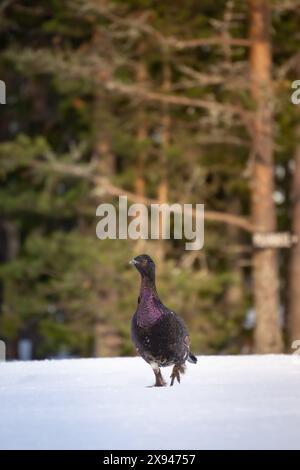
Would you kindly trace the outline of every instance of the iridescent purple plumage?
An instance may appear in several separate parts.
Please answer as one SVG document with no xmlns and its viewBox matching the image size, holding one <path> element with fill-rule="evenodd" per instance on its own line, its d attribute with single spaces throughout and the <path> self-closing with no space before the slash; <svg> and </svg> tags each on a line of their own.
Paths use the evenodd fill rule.
<svg viewBox="0 0 300 470">
<path fill-rule="evenodd" d="M 156 323 L 161 317 L 165 313 L 162 305 L 159 299 L 156 291 L 155 286 L 150 285 L 146 278 L 142 277 L 141 284 L 140 292 L 139 301 L 136 313 L 137 319 L 137 324 L 141 327 L 147 328 Z"/>
</svg>

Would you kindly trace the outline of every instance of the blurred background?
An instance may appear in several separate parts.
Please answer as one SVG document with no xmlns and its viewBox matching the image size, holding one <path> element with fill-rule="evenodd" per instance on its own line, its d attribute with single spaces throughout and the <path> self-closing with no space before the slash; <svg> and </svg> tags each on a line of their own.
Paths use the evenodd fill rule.
<svg viewBox="0 0 300 470">
<path fill-rule="evenodd" d="M 6 104 L 0 106 L 0 338 L 6 342 L 8 359 L 30 359 L 130 355 L 135 353 L 130 340 L 130 319 L 135 310 L 139 286 L 138 274 L 127 263 L 135 254 L 148 252 L 157 263 L 159 293 L 166 304 L 184 317 L 190 330 L 194 353 L 202 354 L 290 353 L 293 341 L 300 338 L 300 247 L 295 241 L 300 232 L 300 111 L 291 101 L 293 80 L 300 79 L 300 1 L 178 0 L 50 0 L 44 1 L 2 0 L 0 7 L 0 79 L 6 83 Z M 118 196 L 126 193 L 130 202 L 204 203 L 206 208 L 205 247 L 200 251 L 186 251 L 184 241 L 99 240 L 96 236 L 96 208 L 102 201 L 117 204 Z M 252 242 L 256 234 L 267 234 L 258 242 Z M 273 240 L 268 234 L 287 232 Z"/>
</svg>

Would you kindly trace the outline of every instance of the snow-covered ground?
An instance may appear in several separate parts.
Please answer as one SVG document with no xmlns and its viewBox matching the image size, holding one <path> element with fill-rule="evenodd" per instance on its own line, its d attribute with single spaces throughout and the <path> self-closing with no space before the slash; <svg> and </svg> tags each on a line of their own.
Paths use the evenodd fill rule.
<svg viewBox="0 0 300 470">
<path fill-rule="evenodd" d="M 190 364 L 181 384 L 163 388 L 150 388 L 154 378 L 150 367 L 139 358 L 97 359 L 0 363 L 0 449 L 7 449 L 187 449 L 253 449 L 300 448 L 300 358 L 289 356 L 272 356 L 208 357 L 199 357 L 197 366 Z M 163 370 L 165 378 L 170 375 L 170 368 Z"/>
</svg>

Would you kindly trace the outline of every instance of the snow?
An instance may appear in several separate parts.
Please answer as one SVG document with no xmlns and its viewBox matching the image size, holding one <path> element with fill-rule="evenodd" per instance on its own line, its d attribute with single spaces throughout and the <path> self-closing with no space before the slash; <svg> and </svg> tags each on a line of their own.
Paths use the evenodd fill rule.
<svg viewBox="0 0 300 470">
<path fill-rule="evenodd" d="M 156 449 L 300 449 L 300 357 L 279 355 L 270 356 L 200 356 L 197 365 L 188 364 L 188 370 L 180 385 L 176 383 L 174 387 L 156 388 L 150 387 L 154 378 L 150 368 L 141 358 L 118 358 L 39 361 L 0 363 L 0 449 Z M 170 368 L 162 370 L 166 379 L 170 374 Z"/>
</svg>

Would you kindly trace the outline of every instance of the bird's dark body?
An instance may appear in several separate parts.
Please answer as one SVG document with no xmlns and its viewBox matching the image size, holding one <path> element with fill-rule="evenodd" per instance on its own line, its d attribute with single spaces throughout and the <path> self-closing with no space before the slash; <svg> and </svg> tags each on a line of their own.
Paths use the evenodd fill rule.
<svg viewBox="0 0 300 470">
<path fill-rule="evenodd" d="M 132 339 L 137 351 L 145 361 L 151 365 L 156 379 L 155 386 L 163 386 L 166 384 L 161 374 L 160 367 L 173 365 L 173 370 L 171 376 L 171 386 L 176 378 L 180 384 L 180 374 L 184 374 L 186 361 L 197 363 L 197 358 L 190 353 L 189 346 L 189 335 L 183 319 L 175 313 L 167 308 L 161 301 L 156 290 L 155 279 L 155 265 L 151 258 L 147 255 L 139 255 L 132 261 L 141 275 L 141 282 L 140 293 L 138 301 L 137 309 L 132 319 L 131 330 Z"/>
<path fill-rule="evenodd" d="M 188 333 L 183 321 L 173 312 L 168 311 L 163 313 L 161 317 L 154 324 L 147 327 L 142 327 L 138 325 L 137 313 L 133 316 L 132 323 L 132 340 L 137 350 L 144 360 L 150 363 L 155 363 L 160 367 L 169 366 L 175 364 L 184 364 L 188 357 L 189 353 L 189 342 Z"/>
</svg>

